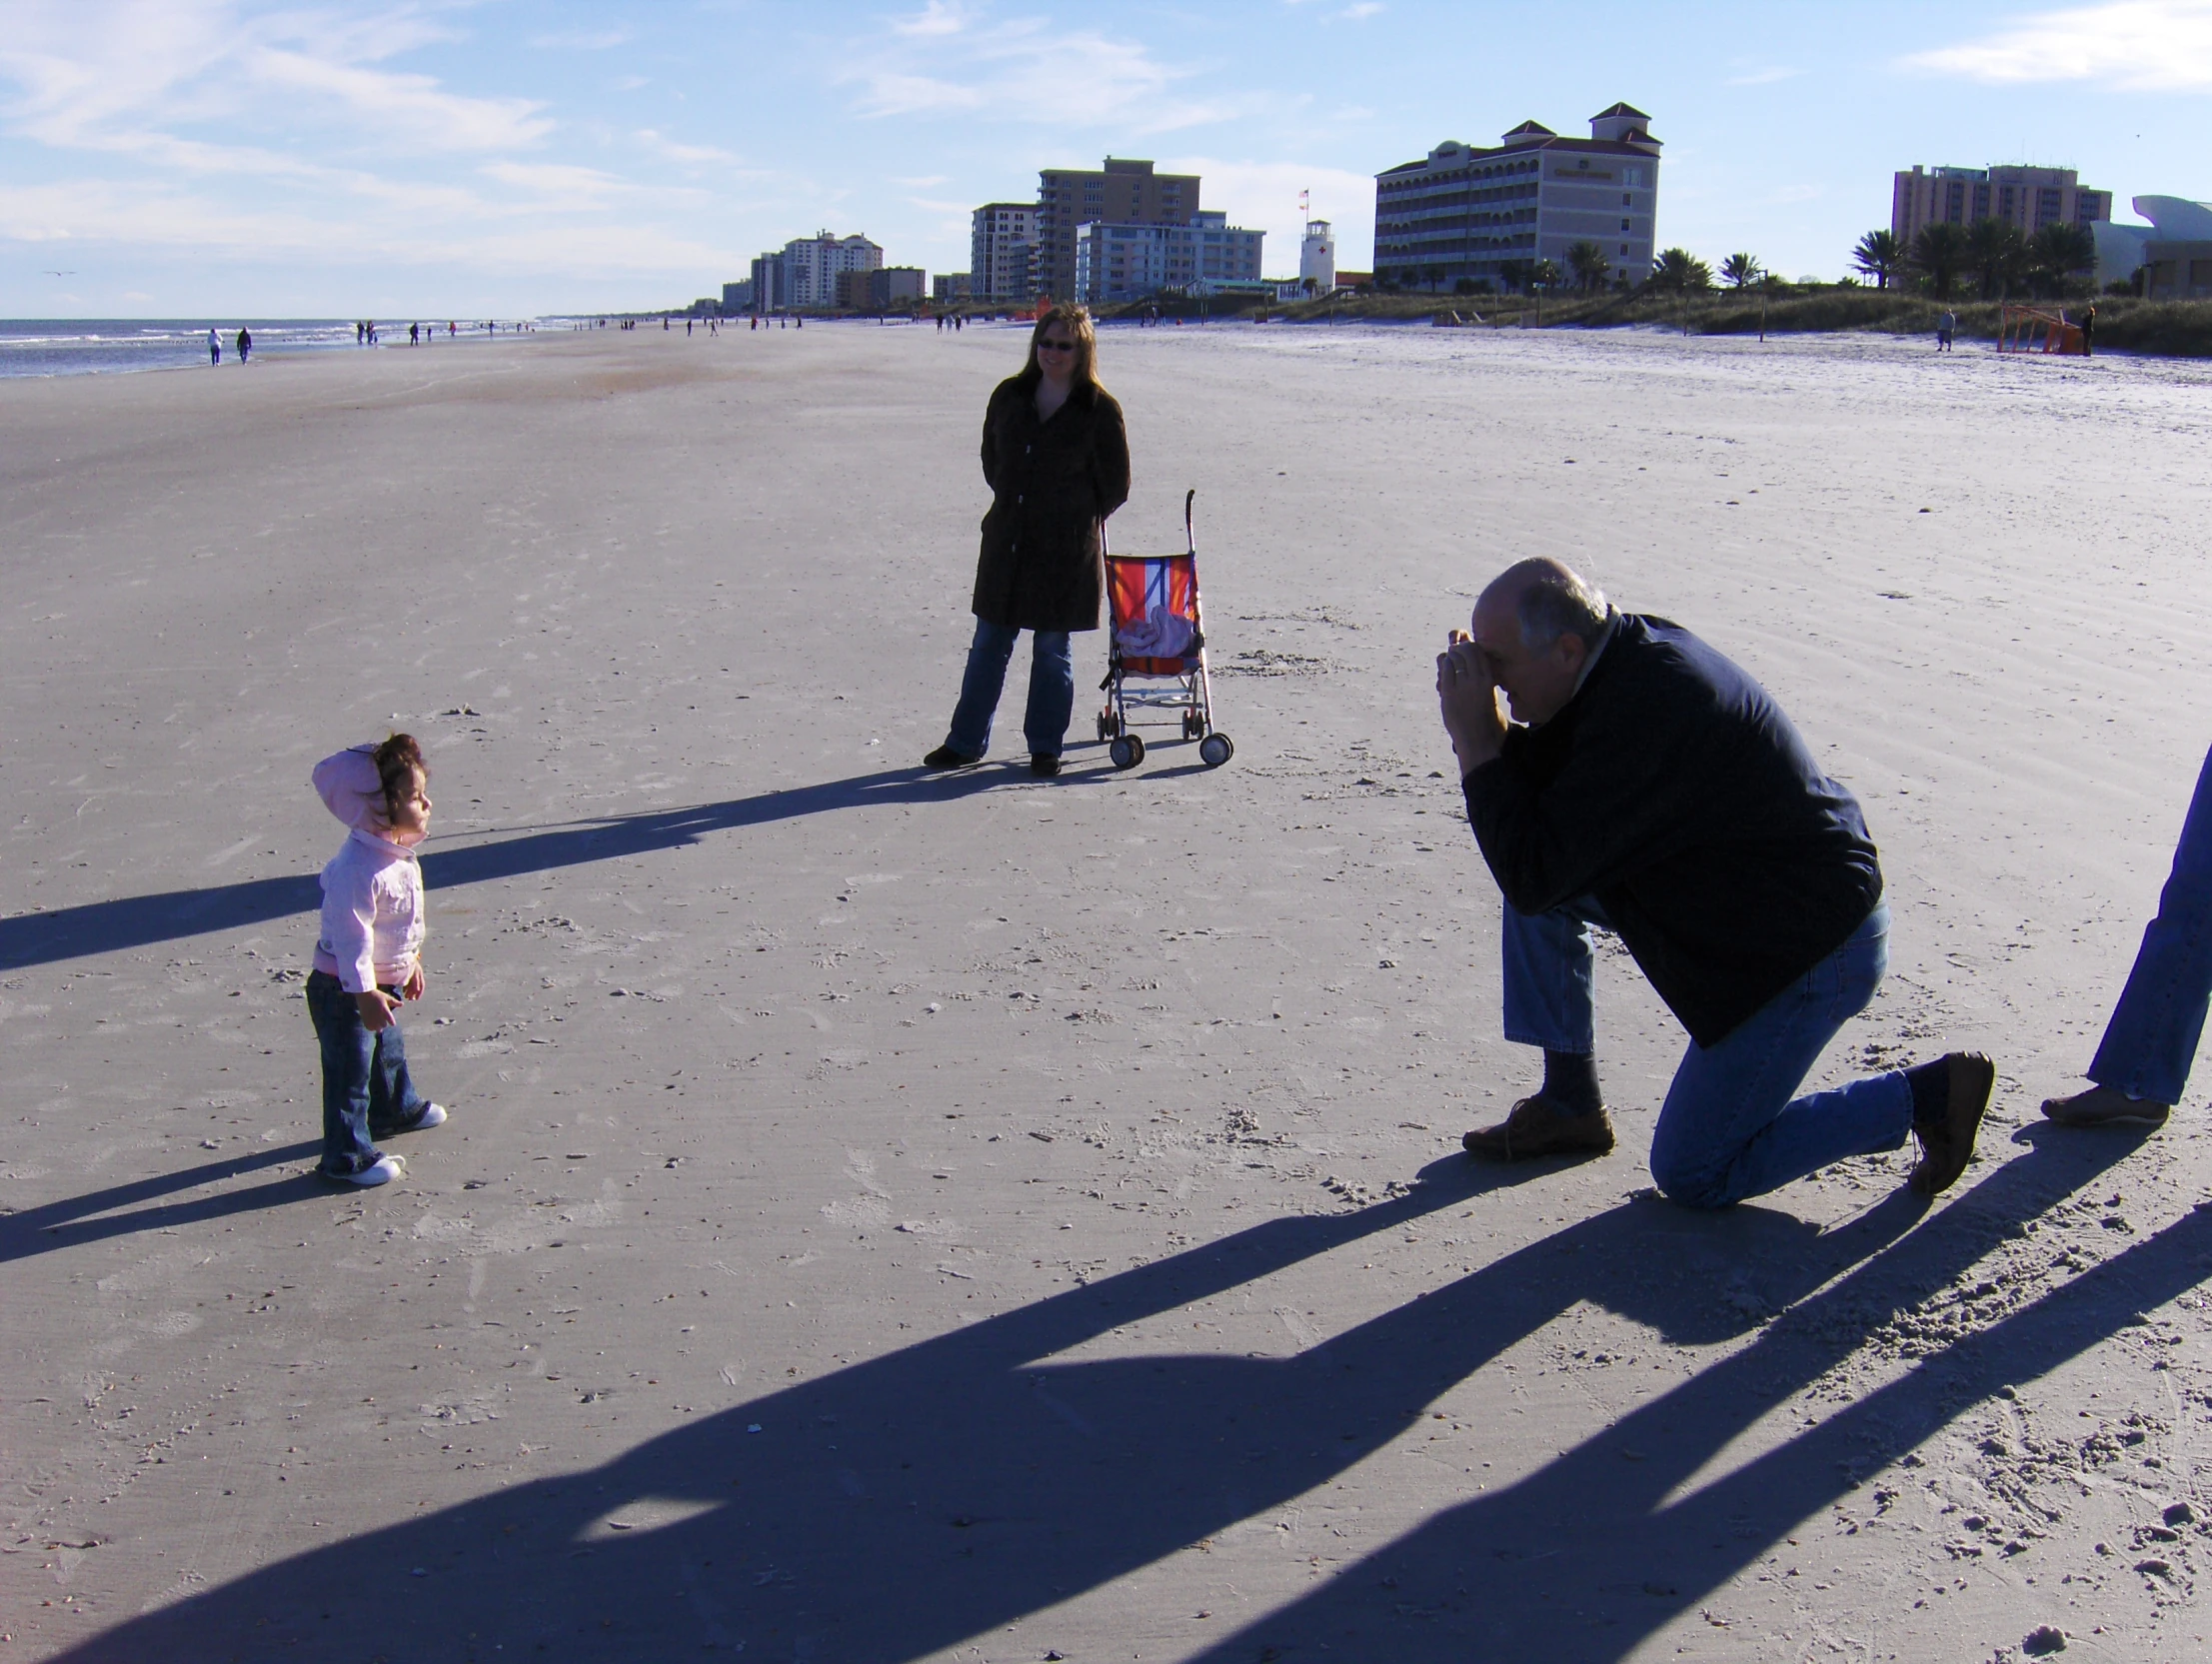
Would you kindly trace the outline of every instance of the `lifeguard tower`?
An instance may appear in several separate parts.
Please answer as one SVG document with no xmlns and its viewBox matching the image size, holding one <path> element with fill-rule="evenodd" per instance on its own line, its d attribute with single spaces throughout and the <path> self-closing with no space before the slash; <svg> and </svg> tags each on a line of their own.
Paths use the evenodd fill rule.
<svg viewBox="0 0 2212 1664">
<path fill-rule="evenodd" d="M 2069 321 L 2062 309 L 2055 312 L 2009 303 L 2002 306 L 1998 351 L 2002 353 L 2034 353 L 2088 356 L 2087 341 L 2081 326 Z"/>
</svg>

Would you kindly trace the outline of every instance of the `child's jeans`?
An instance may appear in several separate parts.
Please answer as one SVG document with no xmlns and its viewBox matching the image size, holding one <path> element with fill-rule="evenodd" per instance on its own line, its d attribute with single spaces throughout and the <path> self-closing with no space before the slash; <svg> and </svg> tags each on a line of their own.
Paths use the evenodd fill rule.
<svg viewBox="0 0 2212 1664">
<path fill-rule="evenodd" d="M 324 1143 L 321 1169 L 339 1177 L 360 1172 L 380 1159 L 373 1138 L 411 1125 L 428 1103 L 411 1081 L 399 1022 L 372 1033 L 363 1021 L 355 995 L 345 990 L 335 976 L 315 970 L 306 982 L 306 999 L 320 1044 L 323 1078 L 322 1096 Z M 397 997 L 400 989 L 390 986 L 383 991 Z"/>
</svg>

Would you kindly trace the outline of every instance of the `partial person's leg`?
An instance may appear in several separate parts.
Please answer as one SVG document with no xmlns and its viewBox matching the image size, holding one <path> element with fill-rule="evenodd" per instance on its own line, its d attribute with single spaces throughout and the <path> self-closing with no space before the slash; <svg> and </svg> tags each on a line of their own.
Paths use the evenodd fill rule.
<svg viewBox="0 0 2212 1664">
<path fill-rule="evenodd" d="M 1033 632 L 1033 658 L 1024 731 L 1031 755 L 1058 757 L 1063 751 L 1074 708 L 1074 681 L 1072 644 L 1069 632 Z"/>
<path fill-rule="evenodd" d="M 1501 926 L 1503 1032 L 1508 1041 L 1542 1047 L 1545 1061 L 1544 1082 L 1535 1092 L 1515 1102 L 1505 1121 L 1463 1134 L 1462 1145 L 1470 1154 L 1506 1160 L 1561 1153 L 1602 1153 L 1611 1149 L 1614 1135 L 1605 1116 L 1594 1064 L 1593 957 L 1588 926 L 1605 922 L 1601 908 L 1587 896 L 1541 914 L 1524 914 L 1504 905 Z"/>
<path fill-rule="evenodd" d="M 340 1176 L 358 1173 L 377 1161 L 379 1154 L 369 1132 L 373 1037 L 362 1021 L 354 995 L 344 990 L 336 977 L 319 971 L 311 973 L 306 991 L 310 1014 L 318 1037 L 322 1068 L 323 1171 Z"/>
<path fill-rule="evenodd" d="M 965 759 L 978 759 L 988 754 L 995 716 L 1006 672 L 1019 632 L 978 617 L 961 690 L 945 748 Z"/>
<path fill-rule="evenodd" d="M 380 1136 L 413 1128 L 421 1119 L 430 1102 L 420 1094 L 411 1079 L 401 1024 L 396 1020 L 376 1033 L 369 1089 L 369 1125 L 373 1134 Z"/>
<path fill-rule="evenodd" d="M 2198 780 L 2155 919 L 2148 925 L 2129 976 L 2087 1074 L 2091 1080 L 2133 1098 L 2164 1106 L 2176 1104 L 2185 1088 L 2212 1000 L 2212 755 L 2208 755 Z"/>
<path fill-rule="evenodd" d="M 1886 967 L 1887 907 L 1879 906 L 1846 942 L 1712 1047 L 1690 1044 L 1677 1071 L 1654 1132 L 1649 1165 L 1659 1190 L 1688 1207 L 1717 1208 L 1769 1191 L 1844 1157 L 1899 1148 L 1913 1127 L 1912 1087 L 1902 1071 L 1864 1077 L 1837 1089 L 1791 1098 L 1838 1027 L 1869 1003 Z"/>
</svg>

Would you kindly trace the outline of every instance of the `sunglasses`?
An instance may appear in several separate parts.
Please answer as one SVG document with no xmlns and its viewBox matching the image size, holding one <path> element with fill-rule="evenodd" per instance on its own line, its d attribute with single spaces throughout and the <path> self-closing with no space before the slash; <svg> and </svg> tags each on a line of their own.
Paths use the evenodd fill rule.
<svg viewBox="0 0 2212 1664">
<path fill-rule="evenodd" d="M 1044 339 L 1037 344 L 1040 351 L 1062 351 L 1073 352 L 1078 344 L 1072 341 L 1064 340 Z"/>
</svg>

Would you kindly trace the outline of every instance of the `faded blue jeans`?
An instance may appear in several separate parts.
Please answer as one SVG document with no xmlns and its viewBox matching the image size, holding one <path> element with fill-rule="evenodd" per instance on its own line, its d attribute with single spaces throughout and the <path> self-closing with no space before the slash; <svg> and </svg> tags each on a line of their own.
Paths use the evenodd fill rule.
<svg viewBox="0 0 2212 1664">
<path fill-rule="evenodd" d="M 1654 1132 L 1649 1165 L 1659 1190 L 1684 1206 L 1716 1208 L 1767 1192 L 1841 1158 L 1900 1147 L 1912 1127 L 1911 1088 L 1901 1071 L 1863 1077 L 1833 1090 L 1793 1096 L 1823 1049 L 1845 1021 L 1867 1006 L 1886 968 L 1887 908 L 1879 903 L 1847 940 L 1711 1047 L 1690 1043 L 1674 1076 Z M 1589 925 L 1607 923 L 1595 900 L 1585 897 L 1544 914 L 1528 915 L 1503 909 L 1504 1028 L 1507 1040 L 1570 1052 L 1594 1051 Z"/>
<path fill-rule="evenodd" d="M 2087 1075 L 2095 1083 L 2170 1106 L 2178 1103 L 2187 1083 L 2212 999 L 2212 755 L 2208 755 L 2199 777 L 2155 919 L 2147 927 L 2136 959 Z"/>
<path fill-rule="evenodd" d="M 1020 632 L 979 618 L 947 744 L 953 750 L 969 758 L 988 755 L 996 709 L 1001 696 L 1006 672 Z M 1069 632 L 1033 632 L 1033 658 L 1024 731 L 1030 753 L 1060 756 L 1074 709 L 1073 653 Z"/>
<path fill-rule="evenodd" d="M 409 1070 L 399 1021 L 372 1032 L 362 1019 L 355 995 L 345 990 L 335 975 L 315 970 L 306 982 L 306 1000 L 319 1039 L 322 1064 L 323 1171 L 342 1176 L 362 1171 L 380 1157 L 372 1136 L 400 1130 L 418 1119 L 428 1102 L 415 1088 Z M 398 998 L 398 986 L 383 989 Z"/>
</svg>

